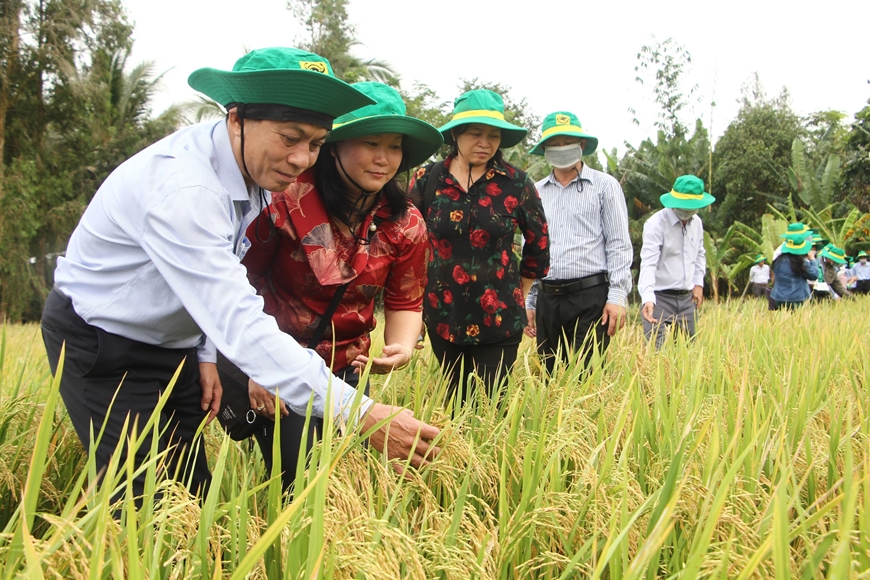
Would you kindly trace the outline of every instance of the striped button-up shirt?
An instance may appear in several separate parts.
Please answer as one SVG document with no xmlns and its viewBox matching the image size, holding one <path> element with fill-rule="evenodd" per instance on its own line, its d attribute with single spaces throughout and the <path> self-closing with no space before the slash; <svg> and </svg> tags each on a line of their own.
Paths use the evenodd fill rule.
<svg viewBox="0 0 870 580">
<path fill-rule="evenodd" d="M 608 174 L 593 169 L 584 164 L 578 176 L 565 186 L 561 185 L 553 173 L 536 184 L 548 223 L 550 240 L 550 271 L 545 280 L 571 280 L 603 272 L 609 272 L 610 284 L 607 302 L 624 306 L 632 286 L 630 270 L 633 254 L 629 235 L 627 210 L 624 195 L 618 181 Z M 536 309 L 537 283 L 529 294 L 526 305 L 527 309 Z"/>
</svg>

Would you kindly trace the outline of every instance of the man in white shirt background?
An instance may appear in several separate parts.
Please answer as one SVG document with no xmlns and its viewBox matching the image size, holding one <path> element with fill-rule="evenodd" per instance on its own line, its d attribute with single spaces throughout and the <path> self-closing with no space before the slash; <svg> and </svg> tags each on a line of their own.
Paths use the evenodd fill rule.
<svg viewBox="0 0 870 580">
<path fill-rule="evenodd" d="M 769 295 L 770 269 L 766 262 L 766 258 L 763 254 L 758 254 L 753 265 L 750 269 L 749 273 L 751 288 L 751 293 L 755 298 Z"/>
<path fill-rule="evenodd" d="M 650 217 L 644 225 L 638 288 L 642 303 L 641 313 L 645 336 L 649 340 L 655 332 L 657 350 L 661 346 L 670 327 L 674 326 L 686 332 L 690 337 L 695 335 L 696 312 L 703 300 L 703 285 L 706 268 L 703 225 L 697 211 L 713 203 L 716 199 L 704 190 L 703 180 L 691 175 L 684 175 L 677 178 L 671 191 L 660 198 L 664 208 Z"/>
</svg>

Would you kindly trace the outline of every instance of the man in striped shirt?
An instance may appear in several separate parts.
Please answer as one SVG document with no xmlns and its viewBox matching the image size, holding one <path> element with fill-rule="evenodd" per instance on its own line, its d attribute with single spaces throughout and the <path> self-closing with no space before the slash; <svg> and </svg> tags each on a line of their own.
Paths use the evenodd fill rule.
<svg viewBox="0 0 870 580">
<path fill-rule="evenodd" d="M 541 141 L 531 150 L 532 154 L 543 155 L 554 170 L 536 185 L 541 197 L 549 228 L 551 264 L 548 276 L 535 284 L 526 302 L 529 324 L 525 334 L 537 337 L 538 352 L 544 359 L 548 371 L 552 372 L 558 352 L 566 362 L 575 348 L 580 348 L 584 366 L 589 366 L 595 343 L 602 353 L 612 337 L 625 321 L 625 307 L 631 287 L 630 268 L 633 256 L 629 235 L 627 210 L 624 196 L 618 181 L 609 175 L 586 166 L 581 157 L 595 153 L 599 139 L 586 134 L 576 116 L 569 112 L 555 112 L 544 118 Z"/>
</svg>

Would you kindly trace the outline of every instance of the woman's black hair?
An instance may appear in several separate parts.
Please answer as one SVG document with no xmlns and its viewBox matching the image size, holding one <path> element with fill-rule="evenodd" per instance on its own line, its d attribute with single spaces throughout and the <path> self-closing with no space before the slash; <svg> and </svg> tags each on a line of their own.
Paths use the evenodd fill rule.
<svg viewBox="0 0 870 580">
<path fill-rule="evenodd" d="M 800 276 L 805 269 L 805 265 L 807 258 L 805 255 L 800 255 L 788 253 L 781 253 L 774 262 L 776 262 L 788 256 L 789 263 L 793 273 L 796 275 Z"/>
<path fill-rule="evenodd" d="M 452 135 L 448 134 L 445 139 L 450 139 L 449 146 L 450 144 L 450 150 L 449 157 L 457 157 L 459 154 L 457 143 L 455 137 L 457 137 L 468 131 L 472 124 L 463 124 L 452 128 Z M 502 150 L 498 147 L 495 153 L 491 160 L 504 166 L 505 162 Z"/>
<path fill-rule="evenodd" d="M 360 212 L 360 202 L 355 203 L 347 194 L 347 187 L 338 168 L 337 158 L 332 155 L 335 150 L 335 143 L 327 143 L 322 146 L 315 164 L 315 185 L 329 217 L 348 226 L 355 235 L 355 230 L 362 221 L 366 212 Z M 383 186 L 380 192 L 385 198 L 390 211 L 390 220 L 395 221 L 403 217 L 408 210 L 409 197 L 405 189 L 400 186 L 399 179 L 399 172 L 403 170 L 407 152 L 403 143 L 403 161 L 395 176 Z M 377 191 L 368 195 L 377 195 Z"/>
</svg>

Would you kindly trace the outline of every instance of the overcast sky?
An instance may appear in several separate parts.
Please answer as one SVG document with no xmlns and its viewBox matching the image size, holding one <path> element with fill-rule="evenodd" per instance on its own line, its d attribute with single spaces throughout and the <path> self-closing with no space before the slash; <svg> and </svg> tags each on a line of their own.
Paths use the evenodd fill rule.
<svg viewBox="0 0 870 580">
<path fill-rule="evenodd" d="M 645 44 L 671 37 L 688 49 L 694 61 L 686 82 L 698 85 L 701 99 L 686 121 L 701 117 L 708 129 L 712 118 L 713 134 L 720 135 L 737 113 L 741 87 L 756 71 L 770 97 L 788 87 L 794 108 L 799 114 L 828 109 L 842 110 L 850 119 L 870 98 L 870 63 L 865 26 L 870 19 L 870 1 L 838 0 L 810 4 L 765 0 L 716 2 L 663 1 L 584 2 L 576 0 L 492 1 L 464 0 L 350 0 L 350 16 L 362 45 L 357 56 L 386 60 L 402 76 L 403 86 L 410 87 L 415 80 L 425 83 L 450 102 L 457 96 L 460 79 L 477 77 L 510 85 L 513 99 L 525 98 L 539 117 L 555 110 L 575 111 L 587 132 L 600 138 L 600 147 L 623 149 L 624 140 L 634 145 L 654 133 L 652 126 L 657 111 L 649 89 L 634 82 L 637 51 Z M 229 70 L 246 49 L 293 44 L 304 32 L 282 0 L 209 1 L 199 0 L 123 0 L 135 25 L 132 64 L 153 60 L 159 73 L 167 70 L 155 110 L 192 98 L 195 94 L 186 84 L 187 75 L 204 65 Z M 642 126 L 633 125 L 628 107 L 636 108 Z"/>
</svg>

